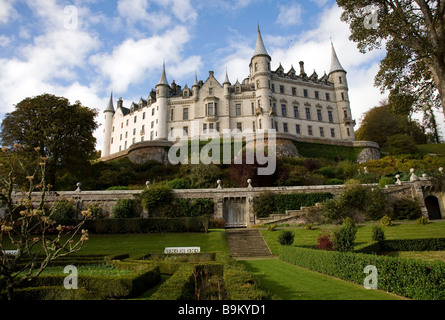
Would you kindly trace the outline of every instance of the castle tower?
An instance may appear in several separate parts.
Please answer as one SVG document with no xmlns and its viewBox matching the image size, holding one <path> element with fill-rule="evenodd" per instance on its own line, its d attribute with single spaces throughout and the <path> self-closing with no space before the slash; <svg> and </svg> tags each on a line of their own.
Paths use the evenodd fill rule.
<svg viewBox="0 0 445 320">
<path fill-rule="evenodd" d="M 335 96 L 337 103 L 337 109 L 340 122 L 341 134 L 341 138 L 345 140 L 355 140 L 355 135 L 354 130 L 355 122 L 352 117 L 349 98 L 348 91 L 349 91 L 346 74 L 348 74 L 341 65 L 335 50 L 333 43 L 331 43 L 332 50 L 331 65 L 329 76 L 329 81 L 334 84 L 335 92 Z"/>
<path fill-rule="evenodd" d="M 195 80 L 193 85 L 192 88 L 194 99 L 194 100 L 196 103 L 199 99 L 199 92 L 200 88 L 198 82 L 196 72 L 195 74 Z"/>
<path fill-rule="evenodd" d="M 107 107 L 104 112 L 104 127 L 103 142 L 102 157 L 105 157 L 110 155 L 111 140 L 112 133 L 113 119 L 115 112 L 114 106 L 113 103 L 113 94 L 111 93 L 110 99 Z"/>
<path fill-rule="evenodd" d="M 271 119 L 272 111 L 271 101 L 272 97 L 271 84 L 271 58 L 266 49 L 262 38 L 259 26 L 258 25 L 258 30 L 256 46 L 250 65 L 250 78 L 255 87 L 257 100 L 256 102 L 258 121 L 261 125 L 258 124 L 258 128 L 266 130 L 268 129 L 272 129 Z"/>
<path fill-rule="evenodd" d="M 159 82 L 156 86 L 156 90 L 157 102 L 156 110 L 158 122 L 157 127 L 157 136 L 154 138 L 157 140 L 168 140 L 168 129 L 167 125 L 168 115 L 168 109 L 167 102 L 169 95 L 170 87 L 167 80 L 165 69 L 165 64 L 164 62 L 162 74 Z"/>
</svg>

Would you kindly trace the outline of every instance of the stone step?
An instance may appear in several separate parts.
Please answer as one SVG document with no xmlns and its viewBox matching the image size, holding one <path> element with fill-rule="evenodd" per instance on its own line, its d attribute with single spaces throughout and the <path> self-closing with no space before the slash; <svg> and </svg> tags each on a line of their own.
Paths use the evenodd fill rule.
<svg viewBox="0 0 445 320">
<path fill-rule="evenodd" d="M 247 258 L 269 258 L 273 256 L 269 248 L 263 238 L 259 230 L 251 229 L 239 229 L 231 230 L 226 230 L 228 244 L 230 253 L 234 259 Z"/>
</svg>

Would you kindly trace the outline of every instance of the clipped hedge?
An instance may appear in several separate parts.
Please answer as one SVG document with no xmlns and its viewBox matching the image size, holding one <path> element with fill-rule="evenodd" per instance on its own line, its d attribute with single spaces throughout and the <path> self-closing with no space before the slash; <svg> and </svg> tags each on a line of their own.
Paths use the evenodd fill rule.
<svg viewBox="0 0 445 320">
<path fill-rule="evenodd" d="M 78 275 L 78 287 L 86 289 L 95 299 L 126 298 L 136 296 L 140 294 L 160 281 L 160 272 L 158 266 L 145 266 L 145 267 L 132 273 L 127 275 L 114 276 L 82 275 Z M 61 274 L 60 276 L 48 275 L 43 275 L 25 284 L 29 288 L 36 287 L 41 289 L 50 287 L 51 289 L 58 288 L 57 293 L 59 290 L 72 291 L 76 290 L 66 290 L 63 285 L 66 274 Z M 51 295 L 47 292 L 46 296 Z M 66 297 L 62 294 L 61 298 Z M 37 296 L 44 293 L 39 293 Z"/>
<path fill-rule="evenodd" d="M 366 254 L 348 253 L 318 250 L 294 247 L 280 247 L 278 253 L 280 258 L 288 262 L 310 270 L 316 271 L 360 284 L 363 284 L 366 274 L 364 274 L 364 268 L 369 265 L 375 266 L 378 271 L 378 288 L 390 292 L 407 297 L 419 300 L 445 300 L 445 264 L 442 262 L 428 262 L 412 259 L 402 259 L 391 257 Z"/>
<path fill-rule="evenodd" d="M 194 298 L 194 266 L 190 264 L 185 264 L 178 269 L 170 278 L 161 285 L 158 289 L 150 298 L 150 300 L 193 300 Z"/>
<path fill-rule="evenodd" d="M 68 290 L 62 287 L 58 286 L 47 286 L 45 287 L 32 287 L 15 290 L 14 295 L 14 300 L 24 301 L 37 300 L 96 300 L 85 288 L 80 288 L 76 290 Z M 6 300 L 6 294 L 0 294 L 0 300 Z"/>
<path fill-rule="evenodd" d="M 415 239 L 393 240 L 386 240 L 381 242 L 380 249 L 382 251 L 438 251 L 445 250 L 445 238 L 430 238 L 426 239 Z"/>
<path fill-rule="evenodd" d="M 188 217 L 186 218 L 153 218 L 113 219 L 90 220 L 86 221 L 83 228 L 88 230 L 91 234 L 116 234 L 139 233 L 171 233 L 194 232 L 208 232 L 209 218 L 207 217 Z"/>
</svg>

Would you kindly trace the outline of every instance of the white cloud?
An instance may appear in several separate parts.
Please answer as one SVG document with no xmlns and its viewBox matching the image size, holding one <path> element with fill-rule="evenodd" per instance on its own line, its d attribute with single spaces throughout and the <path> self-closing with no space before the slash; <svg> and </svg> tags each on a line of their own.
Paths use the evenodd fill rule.
<svg viewBox="0 0 445 320">
<path fill-rule="evenodd" d="M 181 26 L 177 26 L 161 35 L 155 35 L 151 37 L 138 40 L 130 39 L 125 40 L 121 45 L 117 46 L 111 54 L 107 53 L 94 55 L 90 60 L 93 65 L 97 67 L 101 75 L 110 81 L 111 88 L 120 92 L 125 92 L 130 85 L 141 83 L 153 73 L 160 77 L 161 71 L 162 61 L 166 60 L 168 71 L 167 78 L 179 77 L 200 67 L 201 61 L 199 57 L 195 56 L 187 58 L 182 57 L 181 54 L 184 45 L 189 41 L 189 37 L 187 29 Z"/>
<path fill-rule="evenodd" d="M 277 23 L 283 27 L 287 28 L 288 27 L 298 25 L 302 23 L 302 17 L 303 10 L 300 4 L 298 3 L 291 3 L 293 4 L 285 5 L 280 5 L 278 6 L 279 10 L 279 14 L 277 19 L 276 22 Z"/>
<path fill-rule="evenodd" d="M 10 21 L 10 19 L 14 20 L 18 15 L 17 11 L 15 10 L 13 6 L 15 2 L 15 0 L 0 0 L 0 24 L 4 24 Z"/>
</svg>

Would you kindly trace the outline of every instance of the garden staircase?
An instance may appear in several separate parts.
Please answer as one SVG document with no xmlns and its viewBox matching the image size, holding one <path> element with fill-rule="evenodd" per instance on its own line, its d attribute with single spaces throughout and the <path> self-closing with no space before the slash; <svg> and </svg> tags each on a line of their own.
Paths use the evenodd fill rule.
<svg viewBox="0 0 445 320">
<path fill-rule="evenodd" d="M 319 202 L 315 206 L 311 207 L 302 207 L 298 210 L 287 210 L 285 214 L 272 214 L 266 218 L 261 218 L 256 221 L 258 225 L 265 225 L 276 224 L 281 223 L 294 222 L 290 224 L 297 224 L 305 222 L 305 216 L 308 210 L 322 206 Z"/>
<path fill-rule="evenodd" d="M 255 259 L 265 259 L 273 257 L 272 253 L 266 243 L 259 230 L 255 229 L 227 229 L 226 232 L 229 249 L 230 253 L 233 258 L 238 260 Z"/>
</svg>

